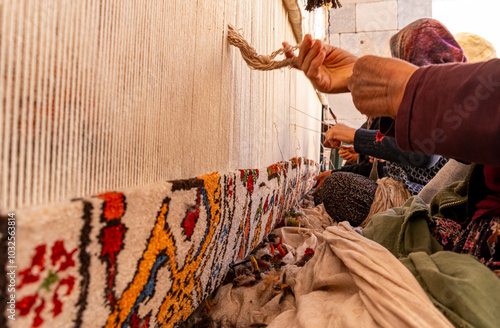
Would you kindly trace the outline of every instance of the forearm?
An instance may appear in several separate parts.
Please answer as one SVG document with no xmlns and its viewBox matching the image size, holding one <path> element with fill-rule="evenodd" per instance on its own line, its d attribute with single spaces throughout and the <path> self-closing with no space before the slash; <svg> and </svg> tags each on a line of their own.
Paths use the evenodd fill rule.
<svg viewBox="0 0 500 328">
<path fill-rule="evenodd" d="M 381 140 L 377 140 L 377 131 L 373 131 L 364 129 L 358 129 L 355 134 L 354 139 L 354 148 L 356 152 L 366 155 L 385 160 L 406 166 L 411 166 L 415 167 L 428 168 L 433 167 L 441 157 L 437 155 L 426 155 L 403 151 L 398 147 L 395 139 L 390 137 L 385 137 Z"/>
<path fill-rule="evenodd" d="M 452 64 L 422 67 L 416 71 L 408 82 L 396 119 L 396 139 L 399 147 L 405 151 L 416 151 L 428 154 L 437 154 L 465 161 L 496 166 L 500 166 L 500 60 L 496 59 L 487 62 L 472 64 Z"/>
</svg>

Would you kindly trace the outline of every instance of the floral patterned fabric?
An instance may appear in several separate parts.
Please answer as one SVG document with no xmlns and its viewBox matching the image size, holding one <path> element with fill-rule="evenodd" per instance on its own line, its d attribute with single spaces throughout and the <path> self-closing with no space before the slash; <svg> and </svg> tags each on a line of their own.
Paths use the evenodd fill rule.
<svg viewBox="0 0 500 328">
<path fill-rule="evenodd" d="M 450 219 L 440 218 L 435 218 L 429 225 L 430 230 L 433 236 L 445 250 L 451 251 L 454 247 L 462 231 L 461 225 Z"/>
<path fill-rule="evenodd" d="M 477 258 L 480 262 L 484 264 L 492 270 L 500 270 L 500 250 L 498 242 L 498 235 L 500 228 L 500 217 L 484 217 L 477 220 L 472 220 L 462 232 L 459 237 L 458 240 L 453 249 L 454 252 L 470 254 Z"/>
<path fill-rule="evenodd" d="M 430 227 L 432 233 L 438 242 L 442 245 L 444 250 L 450 250 L 459 253 L 472 255 L 489 268 L 494 271 L 500 273 L 500 249 L 498 241 L 498 236 L 500 233 L 500 217 L 484 217 L 477 220 L 471 220 L 462 227 L 451 219 L 435 219 Z"/>
<path fill-rule="evenodd" d="M 349 172 L 334 172 L 326 178 L 322 186 L 315 192 L 314 199 L 316 205 L 323 203 L 326 211 L 335 222 L 347 221 L 353 226 L 358 226 L 368 215 L 375 196 L 376 191 L 378 186 L 376 182 L 361 175 Z"/>
</svg>

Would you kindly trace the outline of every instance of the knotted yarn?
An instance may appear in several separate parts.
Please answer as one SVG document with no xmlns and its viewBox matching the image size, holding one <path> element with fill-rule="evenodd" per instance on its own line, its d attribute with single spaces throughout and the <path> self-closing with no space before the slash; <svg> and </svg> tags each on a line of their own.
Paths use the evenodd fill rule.
<svg viewBox="0 0 500 328">
<path fill-rule="evenodd" d="M 292 51 L 298 48 L 298 46 L 288 46 L 275 51 L 267 56 L 263 55 L 259 55 L 254 47 L 244 39 L 240 32 L 232 25 L 228 24 L 228 43 L 240 49 L 241 54 L 244 60 L 251 69 L 266 71 L 278 69 L 289 66 L 294 66 L 296 62 L 296 57 L 289 58 L 279 61 L 275 61 L 274 58 L 279 55 L 283 54 L 288 51 Z"/>
</svg>

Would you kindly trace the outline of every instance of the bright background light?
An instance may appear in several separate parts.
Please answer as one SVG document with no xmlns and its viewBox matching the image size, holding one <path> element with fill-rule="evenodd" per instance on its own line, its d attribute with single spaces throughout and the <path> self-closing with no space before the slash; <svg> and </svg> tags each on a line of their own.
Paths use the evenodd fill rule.
<svg viewBox="0 0 500 328">
<path fill-rule="evenodd" d="M 490 41 L 494 46 L 499 57 L 500 53 L 500 0 L 433 0 L 433 17 L 441 22 L 454 34 L 461 32 L 467 32 L 476 34 Z"/>
</svg>

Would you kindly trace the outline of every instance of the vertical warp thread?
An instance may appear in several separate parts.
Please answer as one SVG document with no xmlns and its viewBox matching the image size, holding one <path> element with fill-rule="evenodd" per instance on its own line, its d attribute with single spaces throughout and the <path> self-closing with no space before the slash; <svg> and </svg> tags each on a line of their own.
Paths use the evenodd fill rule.
<svg viewBox="0 0 500 328">
<path fill-rule="evenodd" d="M 13 206 L 18 206 L 19 190 L 19 176 L 21 172 L 18 167 L 19 163 L 19 141 L 21 132 L 20 129 L 20 106 L 19 102 L 21 94 L 20 89 L 22 77 L 22 53 L 23 17 L 24 2 L 19 3 L 14 5 L 17 11 L 15 14 L 17 18 L 13 24 L 13 30 L 12 39 L 12 49 L 15 49 L 15 53 L 11 53 L 11 59 L 8 65 L 15 66 L 14 71 L 14 83 L 10 87 L 14 89 L 11 92 L 11 99 L 10 103 L 12 107 L 12 130 L 10 150 L 10 186 L 14 191 L 14 195 L 18 196 Z M 6 110 L 9 111 L 9 106 Z"/>
<path fill-rule="evenodd" d="M 234 23 L 247 31 L 258 49 L 266 51 L 293 37 L 282 3 L 259 0 L 254 2 L 221 0 L 216 2 L 199 2 L 211 9 L 193 14 L 181 0 L 174 0 L 166 7 L 164 2 L 156 0 L 148 2 L 108 0 L 70 1 L 48 0 L 5 1 L 0 8 L 1 21 L 0 50 L 0 206 L 2 210 L 52 202 L 169 179 L 186 178 L 216 170 L 228 171 L 237 168 L 261 167 L 289 157 L 293 148 L 287 145 L 292 131 L 287 131 L 291 116 L 282 114 L 294 96 L 291 80 L 297 75 L 294 71 L 263 73 L 249 70 L 238 52 L 229 47 L 227 23 Z M 195 33 L 184 27 L 194 22 L 196 26 Z M 194 55 L 202 49 L 206 52 L 206 58 Z M 172 17 L 179 20 L 179 24 L 171 24 Z"/>
<path fill-rule="evenodd" d="M 126 26 L 124 14 L 129 14 L 123 3 L 121 4 L 113 2 L 112 20 L 114 24 L 113 31 L 122 31 L 122 33 L 115 32 L 110 36 L 113 42 L 110 50 L 110 54 L 115 54 L 115 56 L 110 55 L 110 67 L 112 74 L 110 81 L 112 93 L 110 101 L 110 107 L 108 111 L 110 114 L 114 111 L 114 117 L 110 131 L 113 136 L 111 140 L 108 139 L 111 157 L 105 160 L 105 171 L 106 185 L 112 185 L 116 188 L 119 185 L 127 185 L 128 181 L 124 181 L 136 175 L 128 173 L 124 170 L 125 156 L 124 148 L 126 143 L 123 142 L 125 138 L 124 130 L 119 126 L 125 126 L 124 118 L 127 114 L 126 111 L 133 109 L 126 106 L 126 89 L 124 84 L 125 76 L 122 61 L 127 48 L 123 40 L 129 36 Z M 105 187 L 103 185 L 103 192 Z"/>
<path fill-rule="evenodd" d="M 25 178 L 30 175 L 31 170 L 27 165 L 27 154 L 28 140 L 31 130 L 31 121 L 29 121 L 30 114 L 29 107 L 31 100 L 29 89 L 30 75 L 29 62 L 30 56 L 32 59 L 31 51 L 33 46 L 32 42 L 31 28 L 30 23 L 33 22 L 31 5 L 29 0 L 26 5 L 26 20 L 22 22 L 23 38 L 23 53 L 17 55 L 22 58 L 22 71 L 19 75 L 21 76 L 20 95 L 21 100 L 19 105 L 21 110 L 20 125 L 19 155 L 18 168 L 18 185 L 22 186 L 25 185 Z M 29 190 L 24 188 L 19 189 L 18 198 L 18 203 L 24 203 L 30 196 Z"/>
<path fill-rule="evenodd" d="M 2 32 L 1 37 L 2 41 L 1 58 L 1 74 L 0 78 L 2 82 L 0 90 L 2 97 L 0 100 L 2 102 L 3 126 L 4 135 L 3 136 L 3 145 L 1 150 L 3 154 L 2 159 L 2 164 L 3 168 L 2 173 L 1 195 L 3 204 L 9 204 L 9 192 L 13 192 L 9 188 L 10 182 L 9 178 L 10 156 L 10 144 L 11 140 L 10 135 L 11 125 L 11 110 L 10 103 L 11 101 L 10 92 L 12 85 L 12 81 L 10 77 L 12 73 L 12 54 L 13 48 L 11 32 L 14 19 L 9 19 L 13 17 L 13 7 L 12 3 L 5 3 L 2 7 Z"/>
<path fill-rule="evenodd" d="M 0 185 L 0 204 L 7 204 L 7 191 L 6 191 L 8 183 L 4 183 L 7 181 L 7 167 L 6 163 L 7 161 L 6 156 L 8 153 L 6 149 L 7 136 L 6 129 L 6 118 L 3 113 L 6 113 L 6 105 L 4 99 L 4 93 L 6 85 L 5 76 L 6 78 L 6 23 L 7 21 L 5 17 L 6 9 L 6 5 L 0 7 L 0 15 L 2 24 L 0 26 L 0 130 L 0 179 L 5 182 Z"/>
<path fill-rule="evenodd" d="M 65 128 L 64 138 L 65 142 L 65 147 L 62 155 L 63 178 L 61 192 L 58 198 L 61 199 L 65 195 L 74 193 L 73 189 L 74 185 L 68 182 L 73 181 L 74 171 L 76 163 L 74 159 L 74 148 L 76 128 L 75 120 L 75 116 L 78 110 L 76 106 L 75 100 L 77 96 L 76 91 L 76 82 L 75 78 L 77 77 L 76 70 L 78 50 L 79 46 L 77 37 L 78 29 L 78 3 L 72 1 L 69 9 L 70 13 L 67 15 L 69 20 L 69 37 L 67 53 L 68 53 L 68 63 L 66 69 L 67 76 L 66 81 L 67 95 L 64 104 L 64 109 L 67 113 L 64 120 Z"/>
<path fill-rule="evenodd" d="M 50 165 L 51 171 L 51 201 L 58 199 L 60 194 L 62 173 L 61 160 L 64 139 L 63 137 L 64 129 L 63 121 L 65 112 L 64 102 L 66 95 L 64 71 L 66 62 L 66 51 L 65 51 L 68 33 L 67 18 L 68 13 L 67 10 L 68 2 L 60 2 L 59 6 L 56 43 L 56 52 L 54 76 L 55 78 L 55 93 L 53 98 L 55 102 L 54 113 L 54 128 L 51 143 L 52 152 L 51 153 L 51 159 L 56 164 Z"/>
</svg>

